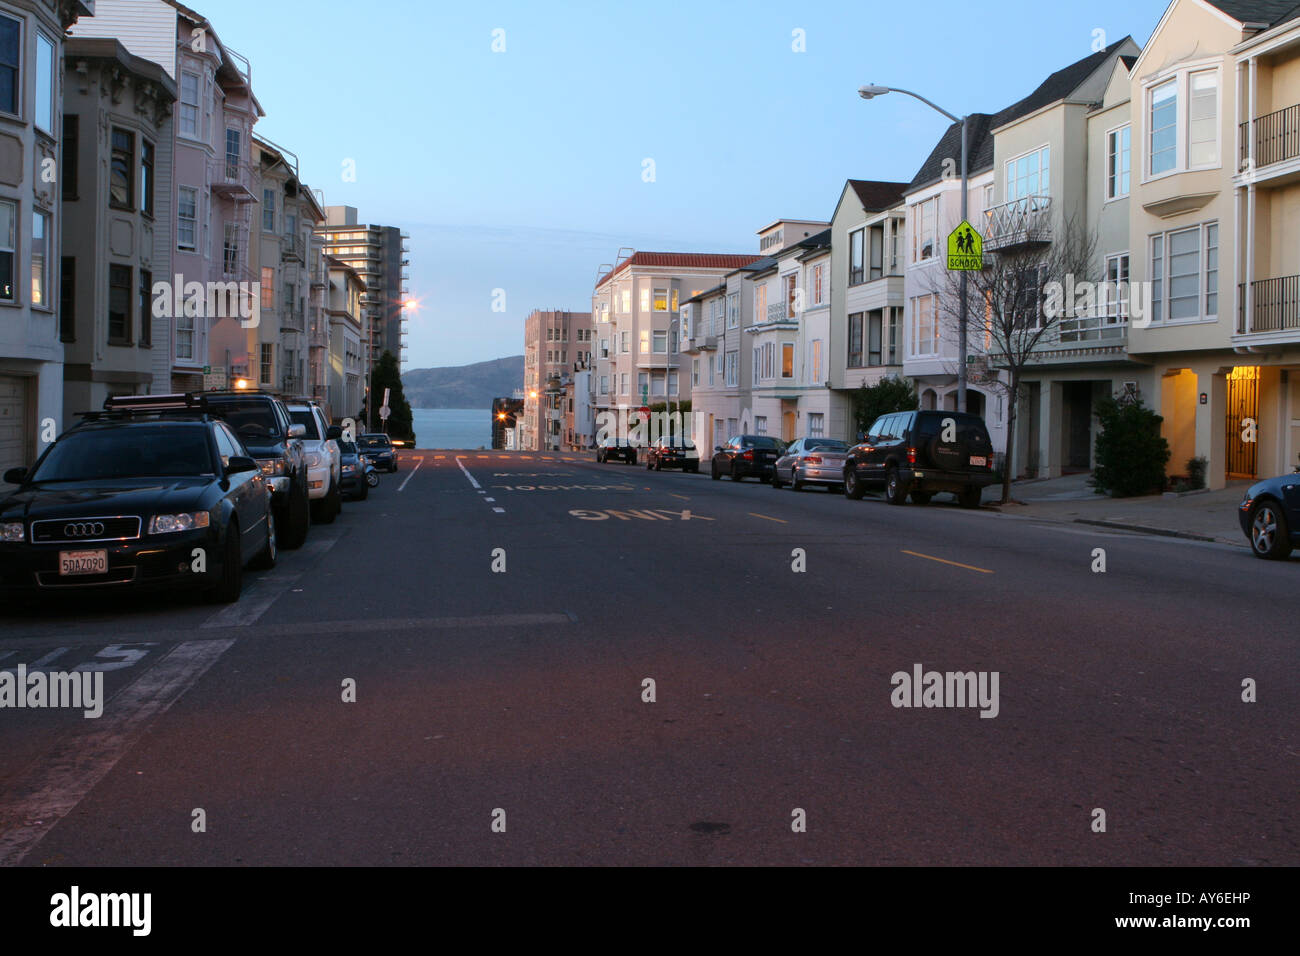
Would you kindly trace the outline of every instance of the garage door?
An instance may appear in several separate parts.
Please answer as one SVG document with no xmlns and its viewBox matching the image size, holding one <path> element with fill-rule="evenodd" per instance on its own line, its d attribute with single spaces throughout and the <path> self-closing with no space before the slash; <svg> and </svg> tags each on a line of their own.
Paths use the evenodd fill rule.
<svg viewBox="0 0 1300 956">
<path fill-rule="evenodd" d="M 10 468 L 30 465 L 27 448 L 27 378 L 0 374 L 0 473 Z"/>
</svg>

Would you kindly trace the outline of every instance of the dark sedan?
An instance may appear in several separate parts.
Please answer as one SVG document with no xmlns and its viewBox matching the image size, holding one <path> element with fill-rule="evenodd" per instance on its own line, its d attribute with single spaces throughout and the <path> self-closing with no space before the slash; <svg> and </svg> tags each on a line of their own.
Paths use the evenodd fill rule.
<svg viewBox="0 0 1300 956">
<path fill-rule="evenodd" d="M 367 463 L 361 456 L 357 443 L 339 439 L 337 443 L 341 454 L 341 471 L 340 490 L 345 498 L 351 500 L 364 500 L 368 497 L 369 489 L 365 474 Z"/>
<path fill-rule="evenodd" d="M 646 461 L 646 469 L 661 470 L 665 468 L 678 468 L 689 472 L 698 473 L 700 456 L 696 447 L 690 439 L 676 436 L 663 436 L 653 441 L 647 450 Z"/>
<path fill-rule="evenodd" d="M 4 481 L 20 486 L 0 502 L 0 590 L 15 597 L 51 594 L 61 591 L 130 588 L 185 588 L 203 591 L 210 600 L 226 603 L 239 599 L 245 562 L 271 568 L 276 560 L 274 521 L 266 480 L 256 462 L 225 423 L 203 414 L 173 417 L 138 410 L 93 414 L 58 438 L 31 468 L 6 471 Z"/>
<path fill-rule="evenodd" d="M 394 473 L 398 471 L 397 455 L 392 442 L 386 434 L 380 433 L 369 433 L 358 436 L 357 443 L 360 454 L 369 459 L 376 470 Z"/>
<path fill-rule="evenodd" d="M 774 466 L 784 449 L 784 444 L 775 438 L 764 435 L 739 435 L 730 439 L 726 445 L 717 447 L 711 463 L 711 476 L 715 481 L 726 475 L 736 482 L 748 477 L 756 477 L 764 481 L 770 480 L 774 472 Z"/>
<path fill-rule="evenodd" d="M 848 444 L 838 440 L 816 437 L 797 439 L 789 445 L 774 466 L 772 486 L 779 489 L 787 484 L 795 491 L 800 491 L 807 484 L 821 484 L 833 489 L 842 485 L 845 459 L 849 449 Z"/>
<path fill-rule="evenodd" d="M 606 463 L 612 460 L 618 460 L 635 465 L 637 460 L 637 447 L 624 439 L 612 437 L 604 437 L 597 445 L 596 458 L 597 463 Z"/>
<path fill-rule="evenodd" d="M 1249 488 L 1239 508 L 1239 521 L 1255 555 L 1263 559 L 1283 560 L 1289 556 L 1294 547 L 1300 547 L 1300 473 L 1292 473 L 1258 482 Z"/>
</svg>

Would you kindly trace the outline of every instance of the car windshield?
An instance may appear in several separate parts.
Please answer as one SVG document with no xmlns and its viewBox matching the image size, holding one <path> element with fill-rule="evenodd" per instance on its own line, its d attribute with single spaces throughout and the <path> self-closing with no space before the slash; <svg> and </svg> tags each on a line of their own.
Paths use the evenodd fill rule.
<svg viewBox="0 0 1300 956">
<path fill-rule="evenodd" d="M 290 418 L 293 423 L 303 425 L 305 429 L 304 439 L 317 441 L 322 439 L 317 427 L 316 419 L 310 409 L 295 410 L 290 409 Z"/>
<path fill-rule="evenodd" d="M 269 402 L 213 402 L 209 400 L 214 412 L 225 420 L 243 441 L 256 443 L 260 440 L 277 439 L 281 434 L 279 423 Z"/>
<path fill-rule="evenodd" d="M 78 481 L 148 477 L 187 477 L 213 474 L 213 464 L 205 427 L 201 425 L 134 424 L 124 427 L 71 432 L 58 440 L 39 464 L 30 480 L 38 482 Z"/>
<path fill-rule="evenodd" d="M 383 435 L 361 435 L 358 441 L 360 448 L 364 450 L 391 450 L 391 442 L 387 436 Z"/>
<path fill-rule="evenodd" d="M 339 440 L 338 445 L 342 454 L 345 455 L 354 455 L 358 454 L 358 449 L 355 443 L 342 440 Z"/>
<path fill-rule="evenodd" d="M 805 443 L 805 450 L 815 450 L 838 451 L 847 450 L 848 447 L 846 443 L 836 440 L 820 440 L 811 440 Z"/>
<path fill-rule="evenodd" d="M 761 449 L 780 449 L 781 445 L 777 439 L 765 436 L 746 436 L 744 442 L 752 448 Z"/>
</svg>

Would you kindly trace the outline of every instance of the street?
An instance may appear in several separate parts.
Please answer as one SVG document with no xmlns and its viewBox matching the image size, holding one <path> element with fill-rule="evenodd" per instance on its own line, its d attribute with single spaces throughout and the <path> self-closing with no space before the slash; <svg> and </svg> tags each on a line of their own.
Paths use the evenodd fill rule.
<svg viewBox="0 0 1300 956">
<path fill-rule="evenodd" d="M 103 669 L 107 699 L 100 719 L 58 709 L 0 711 L 0 865 L 740 864 L 1296 866 L 1300 857 L 1295 818 L 1297 585 L 1300 561 L 1260 562 L 1241 546 L 1181 541 L 961 509 L 946 494 L 924 507 L 790 489 L 593 461 L 587 453 L 404 451 L 401 469 L 267 572 L 249 572 L 239 603 L 215 610 L 182 596 L 71 597 L 0 617 L 0 669 Z M 895 706 L 893 675 L 915 671 L 996 673 L 996 706 Z M 1256 682 L 1258 702 L 1242 701 L 1246 680 Z"/>
</svg>

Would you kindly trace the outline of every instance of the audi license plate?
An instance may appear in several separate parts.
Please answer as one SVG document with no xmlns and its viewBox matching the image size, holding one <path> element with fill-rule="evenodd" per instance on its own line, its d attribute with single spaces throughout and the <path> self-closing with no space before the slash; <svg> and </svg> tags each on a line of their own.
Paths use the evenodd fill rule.
<svg viewBox="0 0 1300 956">
<path fill-rule="evenodd" d="M 107 573 L 107 550 L 83 550 L 79 551 L 59 551 L 59 572 L 60 576 L 75 575 L 90 575 Z"/>
<path fill-rule="evenodd" d="M 970 456 L 970 465 L 977 467 L 987 467 L 987 458 L 984 456 Z"/>
</svg>

